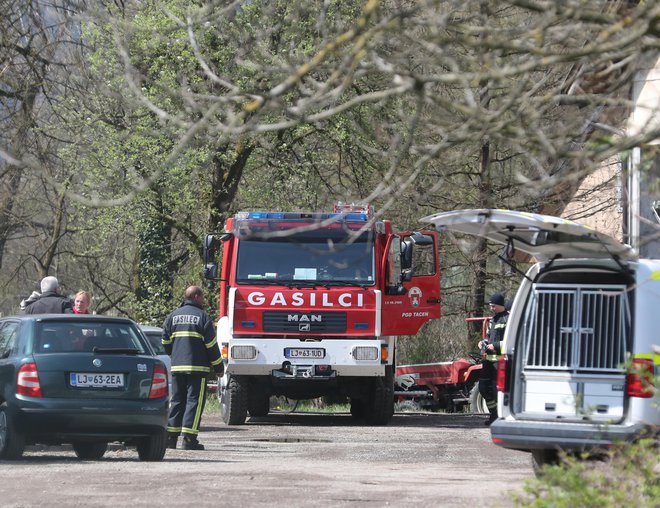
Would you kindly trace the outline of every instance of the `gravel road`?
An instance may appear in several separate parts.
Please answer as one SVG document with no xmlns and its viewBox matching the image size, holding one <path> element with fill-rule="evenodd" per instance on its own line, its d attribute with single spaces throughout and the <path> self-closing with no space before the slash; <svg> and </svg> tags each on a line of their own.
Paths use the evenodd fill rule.
<svg viewBox="0 0 660 508">
<path fill-rule="evenodd" d="M 215 506 L 402 506 L 503 506 L 513 506 L 512 491 L 521 492 L 524 481 L 534 477 L 528 454 L 504 449 L 491 444 L 489 429 L 482 424 L 487 416 L 458 414 L 403 414 L 395 414 L 391 424 L 385 427 L 358 426 L 348 414 L 276 414 L 265 418 L 249 420 L 244 426 L 226 426 L 217 415 L 205 415 L 199 440 L 207 446 L 205 451 L 168 450 L 164 461 L 157 463 L 140 462 L 134 449 L 111 448 L 101 461 L 79 461 L 71 450 L 52 447 L 27 450 L 22 461 L 0 463 L 0 496 L 3 508 L 30 506 Z"/>
</svg>

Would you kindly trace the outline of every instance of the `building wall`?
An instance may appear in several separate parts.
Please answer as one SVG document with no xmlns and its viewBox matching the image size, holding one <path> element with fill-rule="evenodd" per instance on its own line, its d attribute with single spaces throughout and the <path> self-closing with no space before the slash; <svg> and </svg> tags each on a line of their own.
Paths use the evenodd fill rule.
<svg viewBox="0 0 660 508">
<path fill-rule="evenodd" d="M 577 221 L 631 245 L 645 258 L 660 258 L 660 136 L 624 155 L 609 160 L 583 182 L 572 201 L 565 209 L 562 217 Z M 660 57 L 648 61 L 634 77 L 631 92 L 632 109 L 626 125 L 626 135 L 636 136 L 660 128 Z"/>
</svg>

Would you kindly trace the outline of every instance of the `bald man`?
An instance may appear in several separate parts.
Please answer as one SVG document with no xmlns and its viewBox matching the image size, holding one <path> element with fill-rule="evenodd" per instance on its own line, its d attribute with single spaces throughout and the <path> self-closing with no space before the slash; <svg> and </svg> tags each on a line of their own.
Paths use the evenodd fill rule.
<svg viewBox="0 0 660 508">
<path fill-rule="evenodd" d="M 162 343 L 167 353 L 171 358 L 172 386 L 172 394 L 168 424 L 168 448 L 175 449 L 179 435 L 183 434 L 183 450 L 203 450 L 204 446 L 198 440 L 199 427 L 204 406 L 207 375 L 213 370 L 221 376 L 223 368 L 222 360 L 215 333 L 215 328 L 211 317 L 203 310 L 204 298 L 202 289 L 197 286 L 189 286 L 185 292 L 185 299 L 182 305 L 171 313 L 164 321 Z"/>
</svg>

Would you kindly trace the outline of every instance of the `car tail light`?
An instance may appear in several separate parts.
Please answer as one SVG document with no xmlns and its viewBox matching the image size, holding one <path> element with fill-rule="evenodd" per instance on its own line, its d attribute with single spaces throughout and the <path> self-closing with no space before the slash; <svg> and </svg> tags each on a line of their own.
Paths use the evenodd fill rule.
<svg viewBox="0 0 660 508">
<path fill-rule="evenodd" d="M 654 364 L 652 359 L 638 358 L 633 358 L 627 377 L 627 394 L 632 397 L 649 398 L 653 397 L 654 393 Z"/>
<path fill-rule="evenodd" d="M 36 363 L 29 363 L 21 366 L 18 370 L 16 384 L 16 391 L 17 395 L 21 395 L 33 397 L 43 397 L 42 390 L 41 390 Z"/>
<path fill-rule="evenodd" d="M 167 372 L 165 366 L 157 363 L 154 367 L 150 392 L 149 394 L 149 398 L 152 399 L 160 398 L 168 396 L 168 381 Z"/>
<path fill-rule="evenodd" d="M 507 359 L 505 355 L 501 355 L 499 359 L 497 365 L 497 375 L 496 382 L 497 390 L 501 392 L 506 392 L 508 387 L 507 386 Z"/>
</svg>

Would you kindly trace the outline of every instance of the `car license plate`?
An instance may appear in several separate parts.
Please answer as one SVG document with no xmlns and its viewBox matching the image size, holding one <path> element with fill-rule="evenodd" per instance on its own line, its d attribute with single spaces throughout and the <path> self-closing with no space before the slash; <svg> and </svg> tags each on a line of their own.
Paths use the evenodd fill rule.
<svg viewBox="0 0 660 508">
<path fill-rule="evenodd" d="M 284 352 L 286 358 L 325 358 L 325 349 L 321 348 L 285 348 Z"/>
<path fill-rule="evenodd" d="M 88 387 L 95 388 L 120 388 L 124 387 L 124 374 L 120 373 L 70 373 L 70 384 L 74 387 L 84 388 Z"/>
</svg>

